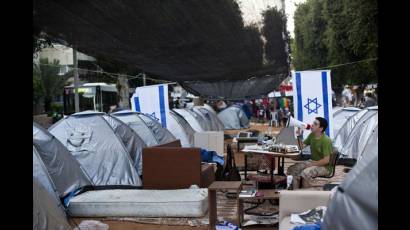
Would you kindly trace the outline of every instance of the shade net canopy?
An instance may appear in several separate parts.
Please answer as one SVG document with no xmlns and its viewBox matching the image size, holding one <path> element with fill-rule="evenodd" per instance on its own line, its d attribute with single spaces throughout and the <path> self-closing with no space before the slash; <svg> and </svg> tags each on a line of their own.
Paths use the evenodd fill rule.
<svg viewBox="0 0 410 230">
<path fill-rule="evenodd" d="M 50 133 L 56 137 L 70 152 L 78 161 L 86 171 L 94 184 L 98 186 L 109 185 L 141 186 L 141 180 L 134 166 L 139 164 L 139 162 L 133 163 L 131 156 L 120 137 L 116 135 L 113 129 L 104 118 L 105 113 L 100 113 L 92 111 L 87 111 L 76 113 L 61 120 L 49 128 Z"/>
<path fill-rule="evenodd" d="M 52 195 L 50 195 L 41 183 L 33 176 L 33 230 L 69 230 L 73 229 L 69 224 L 67 219 L 66 214 L 59 206 L 59 202 L 54 199 Z"/>
<path fill-rule="evenodd" d="M 68 194 L 81 188 L 88 185 L 92 185 L 91 181 L 80 164 L 61 142 L 49 133 L 46 129 L 35 123 L 33 123 L 33 143 L 38 153 L 38 155 L 41 159 L 57 190 L 59 197 L 64 197 Z"/>
<path fill-rule="evenodd" d="M 83 1 L 69 1 L 35 0 L 33 13 L 34 27 L 44 32 L 55 41 L 62 41 L 74 46 L 81 52 L 99 59 L 114 61 L 144 71 L 152 77 L 181 83 L 190 92 L 208 97 L 222 97 L 226 99 L 233 99 L 266 95 L 277 87 L 279 83 L 289 75 L 289 38 L 286 31 L 286 20 L 279 5 L 279 10 L 270 9 L 262 19 L 254 23 L 245 23 L 238 1 L 232 0 L 215 0 L 193 1 L 171 0 L 164 1 L 158 0 L 118 0 L 103 2 L 97 0 Z"/>
</svg>

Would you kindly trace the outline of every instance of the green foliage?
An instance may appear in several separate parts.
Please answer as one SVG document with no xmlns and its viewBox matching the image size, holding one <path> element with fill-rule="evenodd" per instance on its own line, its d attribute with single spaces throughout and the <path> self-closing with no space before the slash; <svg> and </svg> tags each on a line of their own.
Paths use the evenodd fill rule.
<svg viewBox="0 0 410 230">
<path fill-rule="evenodd" d="M 44 95 L 44 90 L 42 85 L 41 78 L 40 70 L 38 66 L 33 64 L 33 104 L 35 104 L 39 103 L 41 99 Z"/>
<path fill-rule="evenodd" d="M 377 58 L 378 41 L 377 14 L 377 0 L 309 0 L 304 3 L 299 5 L 294 15 L 295 25 L 295 39 L 292 47 L 294 63 L 296 70 L 303 70 L 312 69 L 352 62 L 373 58 Z M 332 83 L 336 87 L 346 84 L 364 84 L 373 82 L 377 82 L 377 70 L 376 61 L 367 61 L 354 64 L 331 68 L 332 72 Z"/>
<path fill-rule="evenodd" d="M 37 96 L 37 101 L 40 97 L 44 99 L 44 103 L 45 111 L 49 112 L 52 108 L 51 109 L 51 104 L 53 100 L 56 96 L 62 95 L 65 84 L 68 78 L 73 75 L 71 71 L 62 76 L 58 75 L 60 68 L 58 67 L 59 61 L 54 59 L 52 63 L 49 63 L 48 59 L 40 59 L 40 66 L 33 65 L 33 95 Z"/>
<path fill-rule="evenodd" d="M 263 24 L 262 33 L 266 40 L 265 50 L 266 58 L 269 64 L 273 64 L 274 69 L 278 72 L 284 73 L 288 72 L 288 53 L 287 46 L 290 42 L 288 33 L 285 28 L 286 24 L 286 16 L 276 8 L 270 8 L 262 13 L 263 19 Z"/>
</svg>

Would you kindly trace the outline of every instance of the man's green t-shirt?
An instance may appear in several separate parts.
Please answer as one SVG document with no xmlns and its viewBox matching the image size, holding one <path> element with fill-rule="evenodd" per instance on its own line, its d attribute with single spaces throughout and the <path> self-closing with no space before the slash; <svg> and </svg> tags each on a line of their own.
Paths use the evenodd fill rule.
<svg viewBox="0 0 410 230">
<path fill-rule="evenodd" d="M 311 151 L 311 159 L 315 161 L 321 160 L 322 159 L 326 156 L 332 154 L 333 150 L 331 139 L 325 134 L 324 133 L 320 139 L 316 139 L 316 138 L 313 133 L 310 133 L 306 140 L 304 142 L 305 145 L 310 145 Z M 326 167 L 329 172 L 329 174 L 332 170 L 332 165 L 329 163 Z"/>
</svg>

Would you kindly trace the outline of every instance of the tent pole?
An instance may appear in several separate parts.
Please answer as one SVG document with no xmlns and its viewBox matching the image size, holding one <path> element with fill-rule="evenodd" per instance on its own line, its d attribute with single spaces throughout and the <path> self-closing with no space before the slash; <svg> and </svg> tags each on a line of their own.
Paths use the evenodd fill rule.
<svg viewBox="0 0 410 230">
<path fill-rule="evenodd" d="M 77 54 L 76 47 L 73 47 L 73 55 L 74 73 L 74 91 L 75 113 L 80 112 L 79 103 L 79 96 L 78 92 L 79 82 L 78 65 Z"/>
</svg>

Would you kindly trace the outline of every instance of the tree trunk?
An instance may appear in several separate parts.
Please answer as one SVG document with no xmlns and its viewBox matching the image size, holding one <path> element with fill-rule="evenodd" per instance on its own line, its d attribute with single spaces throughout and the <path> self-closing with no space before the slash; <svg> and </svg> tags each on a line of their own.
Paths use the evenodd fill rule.
<svg viewBox="0 0 410 230">
<path fill-rule="evenodd" d="M 118 79 L 117 84 L 119 99 L 119 103 L 118 103 L 121 108 L 125 108 L 129 109 L 130 108 L 129 95 L 129 88 L 128 81 L 126 76 L 119 76 Z"/>
</svg>

